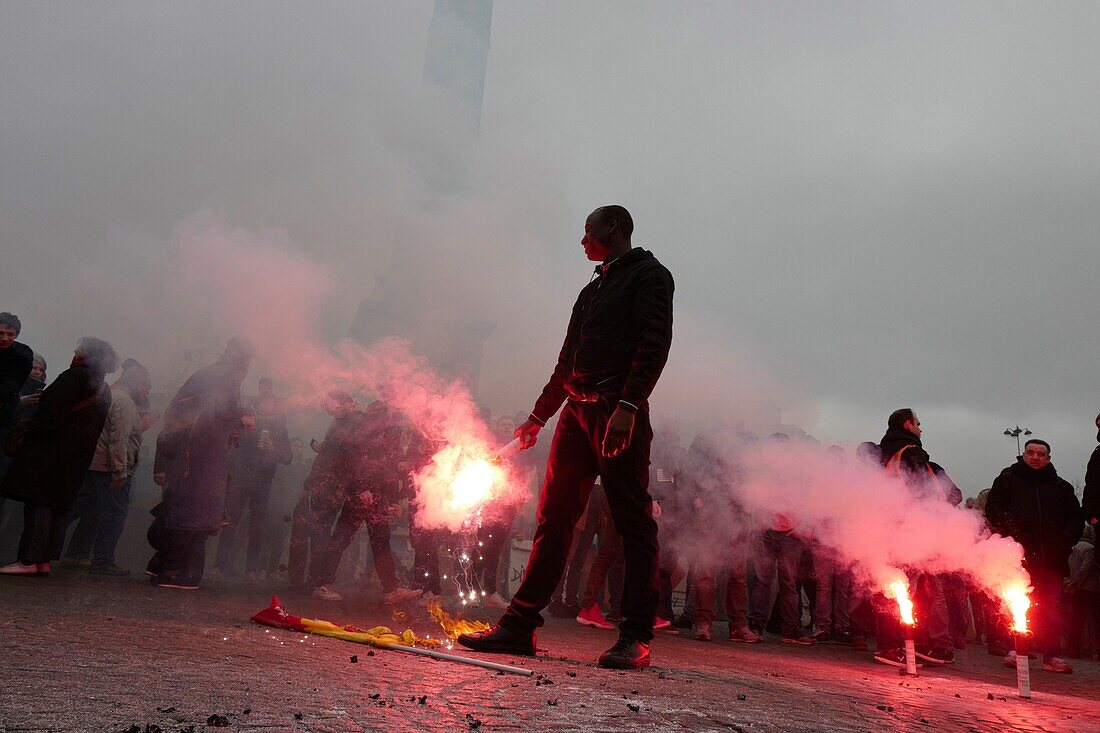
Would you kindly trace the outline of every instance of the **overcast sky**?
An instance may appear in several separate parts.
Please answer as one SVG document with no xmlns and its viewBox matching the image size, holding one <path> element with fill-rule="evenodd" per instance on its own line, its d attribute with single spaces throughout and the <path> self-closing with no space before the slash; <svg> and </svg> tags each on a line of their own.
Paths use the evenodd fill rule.
<svg viewBox="0 0 1100 733">
<path fill-rule="evenodd" d="M 667 381 L 654 399 L 709 415 L 715 406 L 674 401 L 668 393 L 703 371 L 757 387 L 823 441 L 877 440 L 893 408 L 915 406 L 926 426 L 925 445 L 969 495 L 988 485 L 1015 452 L 1003 429 L 1018 422 L 1051 439 L 1060 473 L 1076 480 L 1094 444 L 1099 351 L 1094 330 L 1100 223 L 1100 59 L 1097 3 L 857 2 L 804 3 L 498 2 L 494 14 L 475 184 L 439 219 L 452 227 L 432 230 L 442 261 L 470 252 L 476 286 L 461 302 L 496 317 L 483 381 L 494 409 L 526 410 L 552 366 L 572 300 L 591 272 L 577 245 L 584 216 L 600 203 L 622 202 L 635 214 L 635 244 L 653 250 L 676 277 L 678 332 Z M 394 242 L 424 229 L 403 207 L 440 120 L 425 119 L 416 106 L 432 4 L 429 0 L 341 3 L 0 3 L 0 308 L 23 316 L 25 342 L 46 354 L 55 376 L 77 336 L 102 333 L 137 357 L 148 344 L 113 330 L 110 297 L 86 299 L 78 286 L 89 269 L 152 282 L 162 275 L 173 230 L 206 208 L 232 226 L 277 230 L 343 277 L 323 326 L 329 339 L 345 334 L 359 300 Z"/>
</svg>

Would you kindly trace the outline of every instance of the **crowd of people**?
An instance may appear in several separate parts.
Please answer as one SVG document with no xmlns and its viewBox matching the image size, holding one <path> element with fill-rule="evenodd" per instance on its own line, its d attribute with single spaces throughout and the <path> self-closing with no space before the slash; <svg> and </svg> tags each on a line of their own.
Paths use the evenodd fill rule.
<svg viewBox="0 0 1100 733">
<path fill-rule="evenodd" d="M 127 575 L 114 556 L 127 518 L 144 435 L 159 422 L 151 473 L 162 492 L 146 536 L 154 551 L 146 569 L 151 583 L 168 589 L 195 589 L 206 579 L 285 584 L 321 600 L 340 601 L 336 571 L 351 549 L 350 564 L 367 567 L 354 540 L 365 527 L 371 563 L 386 604 L 437 601 L 454 587 L 446 580 L 454 567 L 446 552 L 463 542 L 446 531 L 419 527 L 410 474 L 429 459 L 435 447 L 382 398 L 364 404 L 342 390 L 326 394 L 321 405 L 331 420 L 321 441 L 292 438 L 271 379 L 260 379 L 258 395 L 246 401 L 240 394 L 256 352 L 245 337 L 232 338 L 217 362 L 194 373 L 168 402 L 162 418 L 150 407 L 151 374 L 134 358 L 121 361 L 110 344 L 95 338 L 80 339 L 68 368 L 49 382 L 45 360 L 19 341 L 21 322 L 11 313 L 0 313 L 0 435 L 3 441 L 0 490 L 9 508 L 21 501 L 24 521 L 16 558 L 0 574 L 47 577 L 55 562 L 100 575 Z M 721 447 L 728 424 L 699 433 L 685 450 L 676 423 L 667 420 L 653 435 L 649 463 L 650 513 L 660 529 L 658 600 L 654 628 L 708 642 L 721 635 L 734 643 L 760 643 L 773 634 L 789 645 L 836 643 L 873 651 L 874 660 L 899 667 L 905 664 L 896 606 L 875 589 L 862 587 L 836 551 L 801 529 L 797 517 L 778 514 L 765 524 L 744 521 L 702 541 L 711 550 L 699 553 L 702 517 L 720 503 L 737 508 L 737 489 Z M 960 511 L 981 512 L 990 530 L 1020 541 L 1034 589 L 1036 644 L 1046 671 L 1072 672 L 1066 657 L 1100 655 L 1100 611 L 1095 532 L 1100 510 L 1100 447 L 1088 463 L 1083 505 L 1052 465 L 1050 444 L 1030 439 L 1016 462 L 999 473 L 990 487 L 968 501 L 922 445 L 922 425 L 913 409 L 893 412 L 881 441 L 859 445 L 856 455 L 904 478 L 915 493 L 935 491 Z M 622 617 L 626 549 L 614 508 L 597 475 L 586 487 L 588 500 L 566 548 L 565 571 L 549 595 L 548 613 L 599 629 L 612 629 Z M 925 664 L 951 664 L 954 651 L 977 639 L 1012 666 L 1016 661 L 998 603 L 957 575 L 913 571 L 909 579 L 920 616 L 918 655 Z M 478 549 L 465 571 L 465 583 L 479 591 L 475 604 L 500 611 L 509 607 L 508 567 L 512 541 L 531 537 L 513 507 L 483 524 L 469 541 Z M 393 529 L 406 527 L 413 556 L 407 568 L 394 551 Z M 511 439 L 523 417 L 501 416 L 493 424 L 502 444 Z M 534 475 L 545 457 L 532 450 L 518 457 Z M 217 537 L 216 555 L 208 561 L 207 544 Z M 789 441 L 781 432 L 760 440 Z M 842 447 L 824 449 L 841 457 Z"/>
<path fill-rule="evenodd" d="M 727 425 L 699 434 L 685 452 L 674 428 L 654 436 L 651 481 L 661 535 L 660 606 L 655 625 L 711 642 L 719 615 L 728 621 L 724 637 L 733 642 L 760 643 L 772 632 L 788 645 L 843 644 L 862 650 L 874 649 L 874 660 L 896 667 L 906 666 L 897 604 L 877 590 L 861 586 L 835 550 L 800 528 L 796 517 L 778 514 L 770 524 L 751 519 L 717 528 L 706 518 L 720 504 L 737 504 L 737 483 L 730 478 L 727 432 L 735 428 Z M 1062 674 L 1073 670 L 1065 658 L 1100 655 L 1100 587 L 1094 547 L 1100 485 L 1100 446 L 1089 461 L 1083 510 L 1070 484 L 1056 474 L 1048 442 L 1029 439 L 1017 461 L 1000 472 L 990 487 L 964 503 L 962 492 L 922 447 L 920 421 L 913 409 L 901 409 L 892 414 L 881 442 L 860 444 L 856 456 L 903 478 L 917 496 L 932 492 L 960 510 L 980 513 L 989 531 L 1014 538 L 1024 547 L 1024 563 L 1032 582 L 1034 648 L 1044 656 L 1042 669 Z M 985 641 L 990 654 L 1003 655 L 1006 667 L 1017 664 L 1000 601 L 990 597 L 962 575 L 928 573 L 913 569 L 909 579 L 919 619 L 917 653 L 923 663 L 950 664 L 968 641 Z M 618 598 L 612 591 L 603 605 L 592 587 L 622 560 L 621 545 L 605 513 L 607 506 L 597 482 L 576 538 L 566 574 L 549 607 L 550 614 L 607 630 L 620 620 Z M 596 535 L 599 543 L 585 582 L 584 558 Z M 684 602 L 681 614 L 673 615 L 673 595 Z M 841 460 L 844 449 L 831 445 L 826 451 Z M 773 434 L 764 440 L 789 441 L 786 434 Z"/>
<path fill-rule="evenodd" d="M 45 360 L 19 341 L 21 321 L 10 312 L 0 316 L 0 440 L 4 448 L 0 474 L 0 496 L 23 504 L 23 522 L 16 560 L 0 569 L 0 575 L 48 577 L 56 564 L 98 575 L 125 576 L 132 572 L 116 563 L 115 552 L 128 516 L 144 434 L 159 422 L 150 472 L 160 491 L 146 535 L 153 552 L 145 569 L 151 583 L 164 588 L 194 590 L 206 579 L 259 584 L 283 583 L 325 601 L 343 600 L 334 587 L 342 560 L 378 577 L 386 604 L 442 599 L 450 564 L 445 555 L 462 544 L 441 530 L 418 527 L 410 474 L 429 460 L 436 447 L 381 398 L 364 404 L 342 390 L 326 394 L 320 405 L 331 420 L 322 440 L 292 438 L 271 378 L 260 378 L 255 398 L 242 398 L 242 388 L 256 353 L 246 337 L 232 337 L 218 361 L 193 373 L 168 402 L 162 417 L 151 409 L 149 369 L 133 358 L 121 362 L 111 345 L 95 337 L 80 339 L 69 368 L 47 385 Z M 465 563 L 464 580 L 479 591 L 478 605 L 503 609 L 507 559 L 518 507 L 505 507 L 478 530 L 476 555 Z M 390 529 L 404 517 L 413 553 L 413 573 L 396 559 Z M 501 416 L 495 423 L 502 442 L 510 441 L 516 425 L 513 416 Z M 365 527 L 370 555 L 362 558 L 356 538 Z M 207 544 L 216 536 L 216 551 L 208 563 Z"/>
</svg>

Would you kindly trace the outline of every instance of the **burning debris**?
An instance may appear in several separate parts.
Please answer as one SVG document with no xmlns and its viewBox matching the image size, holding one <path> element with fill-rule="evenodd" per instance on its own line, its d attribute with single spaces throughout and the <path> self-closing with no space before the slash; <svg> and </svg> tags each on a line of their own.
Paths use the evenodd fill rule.
<svg viewBox="0 0 1100 733">
<path fill-rule="evenodd" d="M 533 671 L 518 667 L 494 663 L 435 651 L 440 644 L 438 640 L 418 638 L 410 628 L 398 634 L 383 626 L 364 629 L 349 624 L 342 626 L 330 622 L 293 616 L 284 609 L 278 597 L 273 596 L 269 606 L 251 617 L 254 622 L 272 627 L 320 635 L 363 644 L 368 644 L 383 649 L 399 651 L 521 675 L 532 676 Z"/>
<path fill-rule="evenodd" d="M 465 633 L 475 633 L 488 630 L 492 627 L 484 622 L 459 619 L 452 616 L 445 611 L 437 601 L 432 601 L 426 608 L 432 619 L 438 623 L 448 638 L 452 640 Z"/>
</svg>

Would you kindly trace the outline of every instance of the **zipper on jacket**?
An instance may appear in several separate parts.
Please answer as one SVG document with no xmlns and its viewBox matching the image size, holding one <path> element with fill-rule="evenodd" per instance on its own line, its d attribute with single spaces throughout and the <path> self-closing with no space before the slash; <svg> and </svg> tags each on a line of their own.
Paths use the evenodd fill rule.
<svg viewBox="0 0 1100 733">
<path fill-rule="evenodd" d="M 590 318 L 590 308 L 602 285 L 605 274 L 597 275 L 597 288 L 594 290 L 589 299 L 585 304 L 584 309 L 585 316 L 577 330 L 578 342 L 575 346 L 574 350 L 572 363 L 569 376 L 571 377 L 575 376 L 575 367 L 579 345 L 579 338 L 580 334 Z"/>
<path fill-rule="evenodd" d="M 1043 518 L 1039 488 L 1039 482 L 1037 477 L 1034 482 L 1035 486 L 1035 492 L 1037 507 L 1037 512 L 1039 519 L 1039 538 L 1040 552 L 1044 567 L 1046 567 L 1045 542 L 1045 535 L 1043 531 Z"/>
</svg>

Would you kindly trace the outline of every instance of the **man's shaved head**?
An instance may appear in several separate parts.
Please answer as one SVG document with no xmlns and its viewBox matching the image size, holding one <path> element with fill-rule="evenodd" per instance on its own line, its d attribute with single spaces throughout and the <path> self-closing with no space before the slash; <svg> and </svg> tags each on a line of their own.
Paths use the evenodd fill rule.
<svg viewBox="0 0 1100 733">
<path fill-rule="evenodd" d="M 597 208 L 594 213 L 598 214 L 608 223 L 614 221 L 617 227 L 627 239 L 632 235 L 634 225 L 633 220 L 626 208 L 620 205 L 608 205 Z"/>
</svg>

